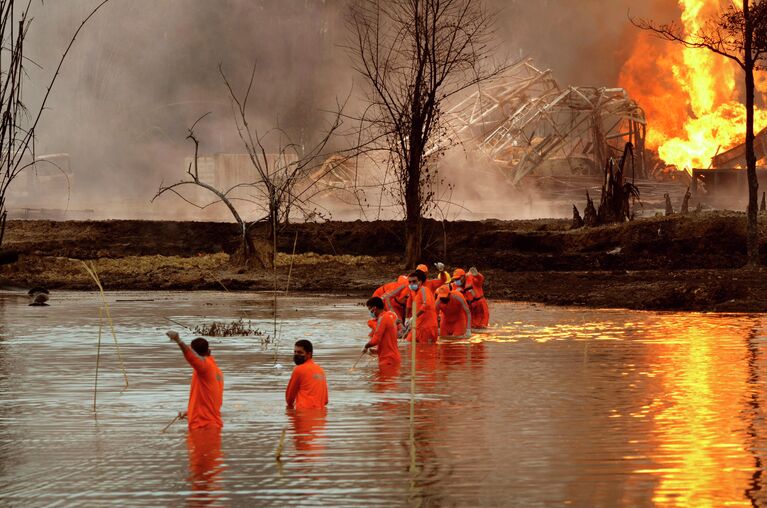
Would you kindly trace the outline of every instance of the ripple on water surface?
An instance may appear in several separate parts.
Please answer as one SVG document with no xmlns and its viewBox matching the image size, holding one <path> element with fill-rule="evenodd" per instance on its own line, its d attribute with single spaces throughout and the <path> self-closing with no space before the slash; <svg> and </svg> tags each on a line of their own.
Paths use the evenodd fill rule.
<svg viewBox="0 0 767 508">
<path fill-rule="evenodd" d="M 374 363 L 366 360 L 350 371 L 367 336 L 366 311 L 357 300 L 323 296 L 282 298 L 279 303 L 279 347 L 264 346 L 258 337 L 211 339 L 211 347 L 226 380 L 222 433 L 188 434 L 182 422 L 160 432 L 186 403 L 190 370 L 163 332 L 176 326 L 165 318 L 190 326 L 213 320 L 251 319 L 255 327 L 273 335 L 272 300 L 263 294 L 193 293 L 109 293 L 108 298 L 130 386 L 126 391 L 117 350 L 108 328 L 103 326 L 96 416 L 92 411 L 100 303 L 94 293 L 54 293 L 50 308 L 27 307 L 25 298 L 7 293 L 0 296 L 0 497 L 11 505 L 251 505 L 461 505 L 687 506 L 764 505 L 761 488 L 766 429 L 762 406 L 765 395 L 765 335 L 762 315 L 679 314 L 561 308 L 499 301 L 491 304 L 493 327 L 468 339 L 416 347 L 416 392 L 411 421 L 410 346 L 402 344 L 403 366 L 400 373 L 379 373 Z M 314 341 L 316 361 L 325 369 L 330 387 L 330 405 L 326 413 L 288 414 L 282 397 L 291 369 L 292 343 L 301 337 Z M 284 429 L 283 460 L 273 459 Z"/>
</svg>

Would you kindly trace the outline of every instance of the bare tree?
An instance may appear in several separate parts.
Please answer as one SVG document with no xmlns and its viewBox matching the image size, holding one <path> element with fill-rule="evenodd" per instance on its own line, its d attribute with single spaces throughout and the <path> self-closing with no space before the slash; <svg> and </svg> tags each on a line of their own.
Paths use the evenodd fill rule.
<svg viewBox="0 0 767 508">
<path fill-rule="evenodd" d="M 742 0 L 742 5 L 731 4 L 717 15 L 709 18 L 696 33 L 687 34 L 680 25 L 675 22 L 659 25 L 645 19 L 631 19 L 632 23 L 642 29 L 650 31 L 664 39 L 682 44 L 687 47 L 706 49 L 737 63 L 744 72 L 746 103 L 746 134 L 745 138 L 747 171 L 749 198 L 747 210 L 747 253 L 748 265 L 755 266 L 759 264 L 758 222 L 758 182 L 756 172 L 756 158 L 754 150 L 754 71 L 764 67 L 760 64 L 767 53 L 767 0 Z"/>
<path fill-rule="evenodd" d="M 24 65 L 32 62 L 24 54 L 24 43 L 32 22 L 30 15 L 31 0 L 17 4 L 16 0 L 0 0 L 0 175 L 0 245 L 2 244 L 8 212 L 6 202 L 10 185 L 23 171 L 35 164 L 35 133 L 53 87 L 59 75 L 65 60 L 76 38 L 85 25 L 109 0 L 103 0 L 85 17 L 74 33 L 60 59 L 41 102 L 34 108 L 27 107 L 22 100 L 22 90 L 26 74 Z"/>
<path fill-rule="evenodd" d="M 320 214 L 312 200 L 311 190 L 317 181 L 307 178 L 326 155 L 325 149 L 333 135 L 341 125 L 342 105 L 338 105 L 338 109 L 317 143 L 307 150 L 292 141 L 286 132 L 276 127 L 262 133 L 249 125 L 247 107 L 255 78 L 256 68 L 255 64 L 244 94 L 238 95 L 223 70 L 219 70 L 231 100 L 236 128 L 254 172 L 252 179 L 235 183 L 225 188 L 219 188 L 201 177 L 198 166 L 199 156 L 199 141 L 194 132 L 194 128 L 204 115 L 189 128 L 187 139 L 194 143 L 194 157 L 187 170 L 187 178 L 170 185 L 161 184 L 152 201 L 169 191 L 200 210 L 221 202 L 225 205 L 239 226 L 241 238 L 241 255 L 243 264 L 248 265 L 255 260 L 264 268 L 273 267 L 279 231 L 290 221 L 292 214 L 298 213 L 306 218 Z M 214 200 L 201 205 L 179 193 L 179 187 L 197 186 L 214 195 Z M 267 224 L 269 247 L 264 247 L 266 241 L 257 242 L 252 235 L 253 227 L 260 223 Z M 251 221 L 241 209 L 242 205 L 248 207 L 247 213 L 261 215 Z"/>
<path fill-rule="evenodd" d="M 386 153 L 397 177 L 398 185 L 395 192 L 404 209 L 406 228 L 406 263 L 411 266 L 420 261 L 422 250 L 422 219 L 432 205 L 436 160 L 452 144 L 441 114 L 446 103 L 452 96 L 498 75 L 507 68 L 506 61 L 494 62 L 492 18 L 479 1 L 467 0 L 361 0 L 350 9 L 348 20 L 351 36 L 348 48 L 355 61 L 354 67 L 366 83 L 366 100 L 369 105 L 361 120 L 362 128 L 370 133 L 370 143 L 379 145 Z"/>
</svg>

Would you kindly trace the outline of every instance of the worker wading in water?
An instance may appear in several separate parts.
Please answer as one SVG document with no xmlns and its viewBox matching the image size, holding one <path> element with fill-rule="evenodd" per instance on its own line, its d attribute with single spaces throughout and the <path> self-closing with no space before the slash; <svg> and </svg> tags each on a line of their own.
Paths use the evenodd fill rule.
<svg viewBox="0 0 767 508">
<path fill-rule="evenodd" d="M 383 301 L 377 297 L 372 297 L 366 303 L 371 316 L 376 321 L 375 326 L 370 335 L 370 339 L 364 347 L 363 352 L 367 352 L 370 348 L 376 348 L 378 357 L 379 367 L 382 369 L 396 367 L 400 364 L 401 358 L 397 343 L 398 339 L 397 317 L 393 312 L 385 310 Z"/>
<path fill-rule="evenodd" d="M 457 289 L 461 291 L 469 306 L 471 313 L 471 323 L 472 329 L 487 328 L 489 321 L 489 309 L 483 291 L 484 276 L 478 272 L 475 267 L 471 267 L 469 274 L 459 268 L 454 271 L 453 277 L 453 281 L 450 285 L 451 289 Z"/>
<path fill-rule="evenodd" d="M 436 279 L 428 279 L 428 266 L 424 264 L 419 264 L 416 268 L 417 271 L 421 271 L 427 276 L 427 280 L 424 281 L 423 285 L 434 295 L 437 289 L 441 286 L 445 284 L 442 278 L 438 276 Z"/>
<path fill-rule="evenodd" d="M 429 343 L 436 342 L 438 338 L 438 329 L 436 309 L 433 294 L 422 285 L 426 278 L 426 274 L 419 270 L 417 270 L 408 276 L 408 295 L 406 303 L 406 317 L 414 320 L 411 325 L 415 324 L 416 328 L 416 339 L 418 343 Z M 416 316 L 412 316 L 412 311 L 413 301 L 415 301 L 416 307 Z M 407 340 L 412 340 L 412 334 L 406 334 Z"/>
<path fill-rule="evenodd" d="M 193 339 L 190 347 L 181 340 L 178 333 L 174 331 L 167 331 L 167 336 L 178 345 L 187 361 L 193 369 L 189 401 L 186 416 L 190 430 L 212 427 L 219 428 L 223 427 L 220 411 L 222 406 L 224 386 L 224 377 L 211 354 L 207 340 L 200 338 Z"/>
<path fill-rule="evenodd" d="M 471 315 L 469 307 L 463 295 L 458 290 L 451 290 L 445 285 L 437 289 L 436 307 L 439 323 L 439 333 L 440 337 L 454 337 L 469 338 L 471 335 Z"/>
<path fill-rule="evenodd" d="M 405 310 L 404 306 L 408 291 L 407 286 L 407 276 L 400 276 L 396 281 L 385 284 L 377 289 L 372 296 L 381 298 L 384 303 L 385 310 L 394 312 L 400 321 L 404 320 L 405 314 Z"/>
<path fill-rule="evenodd" d="M 303 409 L 317 409 L 324 408 L 328 403 L 328 389 L 325 374 L 322 368 L 313 361 L 313 346 L 310 341 L 303 339 L 296 342 L 294 348 L 294 358 L 295 367 L 286 390 L 286 402 L 288 408 Z"/>
</svg>

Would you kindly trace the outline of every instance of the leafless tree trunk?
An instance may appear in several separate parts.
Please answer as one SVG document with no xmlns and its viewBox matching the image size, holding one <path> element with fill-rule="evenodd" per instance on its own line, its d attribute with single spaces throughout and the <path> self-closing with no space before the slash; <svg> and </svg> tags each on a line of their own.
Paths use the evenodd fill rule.
<svg viewBox="0 0 767 508">
<path fill-rule="evenodd" d="M 499 63 L 491 61 L 493 36 L 492 17 L 478 0 L 360 0 L 351 8 L 348 19 L 351 36 L 349 50 L 355 61 L 355 69 L 366 83 L 368 108 L 360 120 L 363 129 L 369 132 L 370 144 L 376 144 L 384 151 L 397 176 L 399 185 L 395 192 L 403 207 L 406 227 L 406 262 L 410 267 L 421 261 L 422 241 L 422 219 L 431 208 L 433 195 L 431 184 L 435 176 L 435 162 L 451 142 L 444 132 L 441 116 L 444 104 L 454 95 L 500 74 L 508 67 L 505 60 Z"/>
<path fill-rule="evenodd" d="M 7 198 L 10 185 L 21 172 L 35 164 L 34 142 L 36 129 L 63 64 L 75 40 L 84 26 L 109 0 L 103 0 L 83 20 L 71 38 L 59 61 L 40 104 L 33 110 L 22 102 L 22 87 L 25 75 L 24 64 L 30 61 L 24 55 L 24 43 L 32 21 L 29 14 L 30 2 L 21 2 L 19 8 L 15 0 L 0 0 L 0 33 L 2 57 L 0 61 L 0 245 L 2 245 L 8 212 L 7 207 Z"/>
<path fill-rule="evenodd" d="M 631 20 L 637 27 L 650 31 L 667 40 L 677 42 L 691 48 L 703 48 L 730 59 L 737 63 L 744 72 L 746 119 L 746 130 L 745 139 L 749 203 L 747 209 L 747 262 L 750 267 L 760 264 L 758 236 L 758 182 L 756 172 L 756 158 L 754 150 L 754 72 L 767 53 L 767 0 L 743 0 L 740 9 L 735 2 L 731 4 L 718 15 L 709 19 L 697 33 L 686 34 L 677 23 L 658 25 L 646 20 Z"/>
<path fill-rule="evenodd" d="M 754 150 L 754 72 L 755 64 L 753 51 L 754 39 L 754 25 L 750 10 L 749 0 L 743 0 L 743 25 L 744 31 L 743 42 L 743 68 L 745 72 L 746 106 L 746 137 L 745 141 L 749 200 L 747 210 L 747 249 L 748 265 L 753 266 L 760 264 L 758 237 L 758 181 L 756 173 L 756 158 Z M 767 31 L 767 26 L 760 27 L 761 32 Z M 767 24 L 767 17 L 762 16 L 762 22 Z M 762 46 L 761 51 L 767 50 L 767 46 Z M 760 53 L 758 51 L 755 58 L 759 58 Z M 767 6 L 763 5 L 761 10 L 765 10 Z M 763 44 L 767 41 L 757 41 Z"/>
<path fill-rule="evenodd" d="M 202 209 L 221 202 L 225 205 L 239 226 L 242 244 L 242 263 L 248 267 L 255 259 L 262 268 L 273 267 L 276 254 L 277 239 L 281 227 L 289 222 L 292 212 L 299 212 L 305 217 L 317 215 L 310 191 L 316 183 L 307 177 L 326 155 L 324 149 L 341 124 L 343 105 L 339 104 L 331 122 L 317 143 L 307 150 L 290 141 L 289 136 L 280 129 L 272 129 L 262 134 L 249 125 L 247 106 L 256 73 L 255 64 L 246 91 L 241 95 L 237 94 L 222 68 L 220 73 L 232 103 L 236 128 L 254 170 L 253 177 L 247 181 L 238 182 L 226 189 L 220 189 L 201 179 L 198 172 L 199 142 L 194 133 L 194 128 L 204 115 L 190 128 L 188 138 L 195 144 L 194 159 L 187 170 L 188 179 L 182 180 L 170 185 L 161 184 L 152 201 L 169 191 L 188 203 Z M 214 201 L 201 205 L 183 196 L 177 188 L 197 185 L 215 195 Z M 268 232 L 268 240 L 258 241 L 253 238 L 251 232 L 257 223 L 266 223 Z M 250 207 L 249 212 L 264 215 L 254 220 L 248 220 L 242 211 L 239 202 Z M 273 147 L 274 151 L 268 152 L 268 147 Z M 248 193 L 247 197 L 240 196 L 244 192 Z"/>
</svg>

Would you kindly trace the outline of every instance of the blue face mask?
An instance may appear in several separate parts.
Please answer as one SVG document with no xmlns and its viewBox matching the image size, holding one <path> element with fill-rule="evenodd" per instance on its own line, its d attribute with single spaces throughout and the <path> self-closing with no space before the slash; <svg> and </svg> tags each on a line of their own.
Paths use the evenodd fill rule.
<svg viewBox="0 0 767 508">
<path fill-rule="evenodd" d="M 415 291 L 419 290 L 418 289 L 418 284 L 410 284 L 409 286 L 410 290 Z"/>
<path fill-rule="evenodd" d="M 463 284 L 461 280 L 459 279 L 460 280 L 456 280 L 455 283 L 457 287 L 462 287 Z"/>
<path fill-rule="evenodd" d="M 369 310 L 370 317 L 372 318 L 376 318 L 376 316 L 374 312 Z"/>
</svg>

